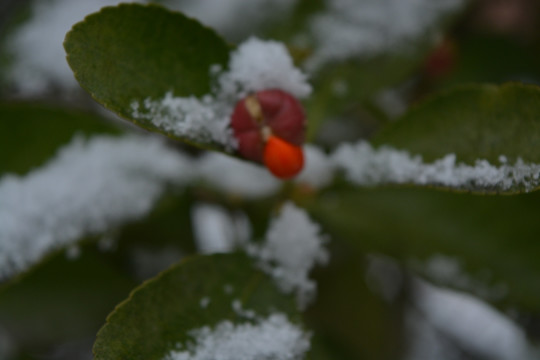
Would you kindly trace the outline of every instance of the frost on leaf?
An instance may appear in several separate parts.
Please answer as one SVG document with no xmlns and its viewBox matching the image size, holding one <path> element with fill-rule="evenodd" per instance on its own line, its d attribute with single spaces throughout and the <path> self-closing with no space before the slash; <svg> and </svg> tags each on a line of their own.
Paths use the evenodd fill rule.
<svg viewBox="0 0 540 360">
<path fill-rule="evenodd" d="M 320 227 L 309 218 L 305 211 L 298 208 L 291 203 L 286 203 L 282 208 L 279 216 L 273 219 L 266 234 L 265 240 L 262 245 L 251 244 L 246 248 L 249 254 L 259 260 L 261 268 L 274 278 L 281 290 L 286 293 L 295 293 L 299 307 L 304 308 L 312 298 L 316 290 L 316 283 L 308 278 L 310 270 L 317 264 L 325 264 L 329 257 L 328 251 L 323 247 L 325 240 L 320 233 Z"/>
<path fill-rule="evenodd" d="M 443 15 L 457 10 L 465 2 L 461 0 L 356 0 L 326 0 L 328 11 L 313 18 L 310 25 L 310 31 L 316 44 L 314 53 L 308 62 L 308 68 L 317 69 L 329 62 L 346 60 L 352 58 L 367 58 L 389 52 L 396 52 L 407 50 L 407 46 L 421 38 L 433 28 Z"/>
<path fill-rule="evenodd" d="M 169 92 L 161 99 L 152 99 L 148 98 L 143 101 L 134 100 L 131 105 L 133 118 L 148 120 L 158 128 L 173 135 L 199 143 L 216 145 L 229 152 L 234 150 L 238 146 L 229 127 L 230 118 L 237 101 L 244 97 L 249 93 L 265 89 L 278 88 L 301 98 L 308 96 L 311 92 L 311 87 L 307 82 L 306 76 L 294 67 L 292 60 L 284 45 L 275 41 L 263 41 L 253 37 L 243 43 L 232 53 L 227 71 L 223 71 L 216 66 L 209 70 L 215 79 L 212 93 L 199 98 L 193 96 L 187 97 L 174 97 L 173 91 Z"/>
<path fill-rule="evenodd" d="M 75 137 L 71 143 L 60 150 L 56 156 L 46 164 L 24 176 L 7 175 L 0 179 L 0 278 L 25 269 L 50 251 L 69 244 L 85 236 L 101 233 L 124 222 L 140 218 L 148 213 L 169 184 L 182 185 L 192 180 L 190 160 L 167 148 L 159 139 L 134 136 L 126 136 L 121 138 L 97 136 L 89 139 Z"/>
<path fill-rule="evenodd" d="M 421 156 L 412 156 L 406 151 L 397 150 L 387 146 L 383 146 L 375 150 L 369 143 L 362 141 L 355 144 L 343 144 L 332 155 L 337 167 L 344 170 L 346 176 L 350 181 L 359 185 L 372 186 L 382 184 L 404 184 L 433 185 L 473 191 L 495 192 L 500 191 L 511 191 L 517 189 L 530 192 L 540 185 L 540 164 L 528 164 L 519 159 L 513 164 L 509 164 L 505 157 L 501 156 L 499 166 L 492 165 L 486 160 L 478 159 L 473 166 L 457 162 L 455 154 L 449 154 L 442 158 L 431 163 L 424 163 Z"/>
<path fill-rule="evenodd" d="M 206 327 L 192 330 L 188 333 L 194 340 L 186 346 L 186 349 L 171 351 L 163 360 L 247 360 L 262 359 L 285 360 L 301 360 L 310 347 L 309 334 L 304 333 L 302 329 L 291 323 L 285 315 L 280 313 L 275 313 L 265 318 L 259 319 L 254 323 L 247 322 L 240 324 L 235 324 L 227 320 L 216 325 L 213 329 Z"/>
</svg>

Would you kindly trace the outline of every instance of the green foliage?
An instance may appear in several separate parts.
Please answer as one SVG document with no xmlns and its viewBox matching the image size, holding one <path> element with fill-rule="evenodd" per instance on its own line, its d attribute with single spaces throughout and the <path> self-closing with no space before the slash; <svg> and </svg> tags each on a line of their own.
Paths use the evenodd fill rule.
<svg viewBox="0 0 540 360">
<path fill-rule="evenodd" d="M 540 119 L 537 114 L 540 113 L 540 89 L 536 86 L 515 83 L 500 86 L 488 85 L 472 85 L 461 87 L 436 95 L 412 108 L 399 120 L 384 128 L 373 140 L 374 145 L 388 144 L 401 149 L 405 149 L 414 154 L 421 154 L 426 161 L 432 161 L 450 153 L 455 153 L 458 160 L 472 164 L 478 159 L 486 159 L 493 164 L 499 164 L 499 155 L 505 155 L 511 163 L 519 157 L 526 162 L 540 162 L 540 154 L 536 147 L 540 140 Z"/>
<path fill-rule="evenodd" d="M 98 133 L 115 133 L 119 131 L 111 124 L 106 124 L 102 118 L 85 112 L 31 103 L 2 103 L 0 109 L 0 142 L 8 151 L 0 151 L 0 173 L 24 173 L 41 164 L 53 156 L 60 147 L 69 143 L 74 134 L 87 135 Z"/>
<path fill-rule="evenodd" d="M 540 301 L 540 265 L 538 261 L 540 246 L 538 241 L 539 193 L 511 196 L 482 196 L 421 189 L 388 189 L 366 190 L 350 189 L 330 192 L 314 203 L 312 213 L 336 241 L 344 240 L 363 253 L 380 253 L 389 255 L 407 265 L 409 260 L 414 259 L 423 261 L 431 256 L 441 254 L 459 259 L 463 262 L 464 270 L 471 275 L 484 273 L 488 269 L 492 276 L 478 281 L 491 289 L 503 284 L 508 288 L 503 300 L 495 299 L 498 306 L 517 305 L 521 309 L 538 313 Z"/>
<path fill-rule="evenodd" d="M 175 13 L 155 5 L 123 4 L 116 7 L 107 7 L 76 24 L 67 35 L 64 44 L 67 54 L 67 60 L 80 84 L 101 104 L 123 117 L 141 126 L 160 131 L 149 122 L 140 123 L 133 116 L 132 101 L 161 98 L 170 90 L 176 96 L 201 96 L 211 91 L 210 66 L 215 65 L 227 66 L 229 47 L 214 31 L 203 26 L 198 22 L 179 13 Z"/>
<path fill-rule="evenodd" d="M 127 296 L 136 283 L 119 270 L 117 266 L 106 256 L 91 246 L 80 247 L 81 255 L 75 259 L 68 259 L 64 250 L 51 255 L 44 261 L 27 272 L 14 279 L 9 283 L 0 285 L 0 323 L 17 341 L 22 346 L 35 351 L 41 351 L 51 344 L 78 340 L 96 332 L 103 323 L 103 319 L 117 303 Z"/>
<path fill-rule="evenodd" d="M 225 320 L 236 322 L 243 320 L 231 307 L 234 300 L 240 301 L 244 309 L 255 311 L 258 316 L 265 316 L 274 311 L 278 311 L 288 315 L 292 321 L 299 321 L 294 299 L 283 295 L 278 291 L 270 278 L 253 268 L 252 261 L 243 254 L 231 254 L 193 257 L 185 260 L 134 290 L 129 299 L 119 305 L 107 319 L 107 323 L 98 334 L 94 348 L 95 360 L 116 359 L 160 359 L 180 344 L 184 345 L 191 340 L 187 332 L 192 329 L 214 325 Z M 206 307 L 200 304 L 206 298 L 210 300 Z"/>
</svg>

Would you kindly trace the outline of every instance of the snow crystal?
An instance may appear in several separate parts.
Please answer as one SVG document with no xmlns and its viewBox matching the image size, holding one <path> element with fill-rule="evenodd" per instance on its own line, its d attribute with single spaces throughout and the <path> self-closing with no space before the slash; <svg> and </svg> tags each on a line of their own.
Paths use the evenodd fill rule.
<svg viewBox="0 0 540 360">
<path fill-rule="evenodd" d="M 188 344 L 186 350 L 171 351 L 163 360 L 247 360 L 262 359 L 285 360 L 301 360 L 310 347 L 310 335 L 303 332 L 301 328 L 291 323 L 285 315 L 280 313 L 275 313 L 254 323 L 234 324 L 230 321 L 224 321 L 216 325 L 214 329 L 207 327 L 192 330 L 190 334 L 194 339 L 193 343 Z"/>
<path fill-rule="evenodd" d="M 208 152 L 199 159 L 196 164 L 198 173 L 203 180 L 215 188 L 222 191 L 249 198 L 258 198 L 272 195 L 277 192 L 281 185 L 281 182 L 275 178 L 266 170 L 260 166 L 225 155 L 214 152 Z"/>
<path fill-rule="evenodd" d="M 305 162 L 304 168 L 295 179 L 295 182 L 308 185 L 316 189 L 322 188 L 328 185 L 332 182 L 334 175 L 335 165 L 327 155 L 319 147 L 307 144 L 304 146 Z"/>
<path fill-rule="evenodd" d="M 273 277 L 283 292 L 296 294 L 298 304 L 300 308 L 304 308 L 312 298 L 316 290 L 316 284 L 308 278 L 308 273 L 315 264 L 324 264 L 328 261 L 329 255 L 327 251 L 323 246 L 325 240 L 321 234 L 319 225 L 311 221 L 306 212 L 287 201 L 283 206 L 278 217 L 272 220 L 267 231 L 264 243 L 260 245 L 256 244 L 248 244 L 247 249 L 248 253 L 259 260 L 261 268 Z"/>
<path fill-rule="evenodd" d="M 66 62 L 64 49 L 62 45 L 66 34 L 74 24 L 83 19 L 86 15 L 97 11 L 104 6 L 117 4 L 121 2 L 117 0 L 51 0 L 47 1 L 31 1 L 31 19 L 16 29 L 7 40 L 6 51 L 14 58 L 13 63 L 6 75 L 9 81 L 13 83 L 22 95 L 29 96 L 45 92 L 52 83 L 67 90 L 78 88 L 78 85 L 71 70 Z"/>
<path fill-rule="evenodd" d="M 221 73 L 214 67 L 208 71 L 217 77 L 215 90 L 199 99 L 193 96 L 187 97 L 174 97 L 172 92 L 165 93 L 164 98 L 155 100 L 148 98 L 141 102 L 135 99 L 132 103 L 132 115 L 136 118 L 150 121 L 159 128 L 181 137 L 185 137 L 194 141 L 221 145 L 225 150 L 230 151 L 236 148 L 237 144 L 229 127 L 230 117 L 237 102 L 249 93 L 270 88 L 278 88 L 288 92 L 298 97 L 307 97 L 311 92 L 311 86 L 307 83 L 306 76 L 296 69 L 284 45 L 274 41 L 265 41 L 255 38 L 250 38 L 239 46 L 230 56 L 229 70 Z"/>
<path fill-rule="evenodd" d="M 144 119 L 150 121 L 157 127 L 167 132 L 198 142 L 219 144 L 229 151 L 235 149 L 237 145 L 229 125 L 234 104 L 229 101 L 220 101 L 209 95 L 204 96 L 202 100 L 193 96 L 187 97 L 174 97 L 172 92 L 167 92 L 163 98 L 159 100 L 145 99 L 141 105 L 138 101 L 131 102 L 132 116 L 137 119 Z"/>
<path fill-rule="evenodd" d="M 332 61 L 341 61 L 354 57 L 369 57 L 378 55 L 382 53 L 403 50 L 410 42 L 422 37 L 435 25 L 442 15 L 456 10 L 463 4 L 464 0 L 326 0 L 327 11 L 316 16 L 311 20 L 310 31 L 316 43 L 314 54 L 308 61 L 308 67 L 315 70 L 326 63 Z"/>
<path fill-rule="evenodd" d="M 7 175 L 0 179 L 0 278 L 22 270 L 38 260 L 46 253 L 88 235 L 96 234 L 127 221 L 139 218 L 147 214 L 169 184 L 184 184 L 191 179 L 189 161 L 176 152 L 169 149 L 158 139 L 135 136 L 121 137 L 98 136 L 87 140 L 77 136 L 69 145 L 62 148 L 55 157 L 46 164 L 24 176 Z"/>
<path fill-rule="evenodd" d="M 423 163 L 421 156 L 412 156 L 406 151 L 400 151 L 384 145 L 376 150 L 368 142 L 361 141 L 356 144 L 344 144 L 339 147 L 332 156 L 338 167 L 344 170 L 348 179 L 356 184 L 372 186 L 387 183 L 400 184 L 409 183 L 423 185 L 437 185 L 470 190 L 509 190 L 515 187 L 530 191 L 540 184 L 540 165 L 534 164 L 526 164 L 519 158 L 515 164 L 502 163 L 498 167 L 490 164 L 487 160 L 478 159 L 473 166 L 462 163 L 457 163 L 455 154 L 449 154 L 429 164 Z"/>
<path fill-rule="evenodd" d="M 528 359 L 529 346 L 524 332 L 508 318 L 480 300 L 467 294 L 440 288 L 418 281 L 418 292 L 415 298 L 415 305 L 419 312 L 423 314 L 432 326 L 450 338 L 455 344 L 469 352 L 483 358 L 499 360 Z"/>
<path fill-rule="evenodd" d="M 203 254 L 222 253 L 232 252 L 236 246 L 247 242 L 251 236 L 251 228 L 248 220 L 243 213 L 232 214 L 228 212 L 223 208 L 216 205 L 204 204 L 196 204 L 191 211 L 194 235 L 199 252 Z"/>
</svg>

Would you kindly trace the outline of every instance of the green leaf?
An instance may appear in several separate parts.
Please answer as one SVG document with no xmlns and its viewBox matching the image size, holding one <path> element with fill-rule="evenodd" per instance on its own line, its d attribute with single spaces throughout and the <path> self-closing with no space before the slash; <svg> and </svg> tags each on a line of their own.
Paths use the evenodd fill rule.
<svg viewBox="0 0 540 360">
<path fill-rule="evenodd" d="M 540 313 L 540 261 L 540 243 L 538 239 L 538 226 L 540 193 L 494 197 L 469 194 L 456 194 L 426 189 L 379 189 L 373 190 L 343 189 L 339 191 L 332 191 L 318 198 L 312 207 L 312 214 L 330 234 L 335 241 L 345 240 L 362 252 L 386 254 L 407 263 L 412 259 L 424 261 L 437 254 L 457 259 L 462 263 L 464 272 L 470 274 L 475 283 L 489 289 L 495 289 L 502 286 L 508 290 L 505 296 L 491 299 L 495 305 L 502 307 L 511 306 L 517 309 Z"/>
<path fill-rule="evenodd" d="M 366 267 L 364 263 L 364 254 L 359 253 L 351 244 L 332 238 L 332 259 L 328 265 L 318 269 L 314 272 L 313 276 L 317 283 L 317 296 L 315 302 L 306 312 L 306 324 L 316 332 L 311 346 L 316 353 L 318 347 L 325 346 L 320 350 L 331 352 L 333 356 L 320 357 L 322 359 L 330 359 L 351 360 L 355 359 L 372 360 L 395 359 L 400 358 L 400 346 L 402 326 L 398 320 L 399 304 L 389 304 L 373 293 L 366 281 Z"/>
<path fill-rule="evenodd" d="M 10 151 L 0 151 L 0 174 L 6 172 L 22 174 L 43 163 L 52 156 L 62 146 L 67 144 L 75 134 L 87 135 L 97 133 L 114 133 L 119 131 L 111 124 L 106 124 L 104 120 L 98 116 L 80 111 L 70 110 L 43 105 L 28 103 L 2 103 L 0 109 L 0 142 L 4 148 Z"/>
<path fill-rule="evenodd" d="M 433 97 L 415 106 L 399 120 L 385 128 L 372 142 L 376 145 L 388 144 L 400 149 L 405 149 L 414 154 L 421 154 L 426 161 L 432 161 L 450 153 L 455 153 L 458 160 L 471 164 L 478 159 L 486 159 L 493 164 L 498 164 L 500 155 L 505 155 L 511 162 L 520 157 L 526 162 L 540 163 L 540 153 L 537 148 L 540 141 L 540 88 L 536 86 L 510 83 L 501 86 L 487 85 L 470 85 L 457 88 Z"/>
<path fill-rule="evenodd" d="M 212 326 L 224 320 L 237 321 L 243 319 L 232 309 L 232 301 L 240 300 L 243 308 L 253 310 L 259 315 L 266 315 L 275 310 L 287 314 L 292 321 L 299 321 L 294 299 L 279 292 L 269 277 L 253 268 L 252 261 L 243 254 L 223 254 L 209 256 L 200 256 L 187 259 L 137 288 L 126 301 L 119 305 L 107 320 L 107 324 L 99 331 L 94 347 L 95 360 L 114 359 L 161 359 L 179 344 L 184 344 L 191 339 L 187 332 L 204 326 Z M 207 307 L 201 306 L 201 299 L 209 299 Z"/>
<path fill-rule="evenodd" d="M 155 5 L 122 4 L 115 7 L 105 7 L 100 12 L 87 16 L 85 20 L 75 25 L 67 35 L 64 44 L 67 54 L 67 60 L 80 84 L 101 104 L 125 118 L 145 128 L 162 132 L 171 137 L 186 141 L 188 140 L 156 127 L 148 120 L 139 120 L 134 118 L 131 103 L 149 98 L 153 100 L 163 98 L 169 90 L 176 96 L 201 96 L 210 92 L 211 88 L 210 66 L 216 65 L 226 66 L 229 54 L 229 47 L 214 31 L 183 15 Z"/>
<path fill-rule="evenodd" d="M 136 283 L 119 270 L 118 266 L 113 265 L 107 255 L 99 251 L 92 245 L 80 247 L 81 255 L 74 259 L 67 258 L 65 251 L 58 251 L 33 268 L 3 284 L 0 288 L 0 322 L 18 347 L 25 349 L 46 348 L 94 336 L 113 306 L 126 296 Z"/>
</svg>

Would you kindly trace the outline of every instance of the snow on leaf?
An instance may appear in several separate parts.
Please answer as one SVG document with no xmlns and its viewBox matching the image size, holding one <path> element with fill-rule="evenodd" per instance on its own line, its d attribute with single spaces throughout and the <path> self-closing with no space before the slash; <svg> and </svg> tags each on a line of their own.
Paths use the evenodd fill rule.
<svg viewBox="0 0 540 360">
<path fill-rule="evenodd" d="M 214 329 L 206 327 L 191 330 L 190 334 L 195 341 L 188 345 L 186 350 L 176 350 L 169 353 L 163 360 L 244 360 L 263 359 L 286 360 L 301 360 L 310 347 L 309 335 L 297 326 L 291 323 L 283 313 L 274 313 L 265 318 L 259 319 L 254 323 L 234 324 L 230 321 L 226 320 L 216 325 Z"/>
<path fill-rule="evenodd" d="M 266 233 L 265 241 L 262 245 L 250 244 L 246 248 L 250 255 L 259 260 L 261 268 L 273 277 L 283 292 L 296 294 L 298 306 L 303 309 L 312 298 L 316 290 L 316 284 L 307 277 L 314 264 L 325 264 L 329 258 L 329 253 L 323 246 L 326 240 L 320 233 L 320 227 L 309 218 L 305 211 L 288 202 L 282 208 L 279 216 L 273 219 Z"/>
<path fill-rule="evenodd" d="M 76 137 L 46 164 L 24 176 L 7 175 L 0 179 L 0 278 L 24 269 L 54 249 L 67 245 L 85 236 L 100 233 L 128 221 L 140 218 L 148 213 L 164 191 L 167 184 L 183 185 L 191 180 L 190 160 L 167 148 L 159 139 L 134 136 L 117 137 L 98 136 L 88 139 Z"/>
<path fill-rule="evenodd" d="M 433 185 L 473 191 L 511 191 L 517 188 L 522 189 L 526 192 L 534 190 L 540 183 L 540 164 L 528 164 L 519 159 L 513 164 L 507 163 L 504 156 L 499 157 L 501 164 L 497 166 L 490 164 L 487 160 L 477 159 L 474 165 L 469 165 L 457 162 L 455 154 L 449 154 L 431 163 L 424 163 L 421 156 L 411 156 L 407 151 L 399 150 L 386 146 L 375 149 L 368 143 L 363 140 L 355 144 L 343 144 L 336 150 L 332 156 L 338 167 L 344 170 L 347 178 L 352 182 L 359 185 L 368 186 L 387 184 L 402 184 Z"/>
</svg>

